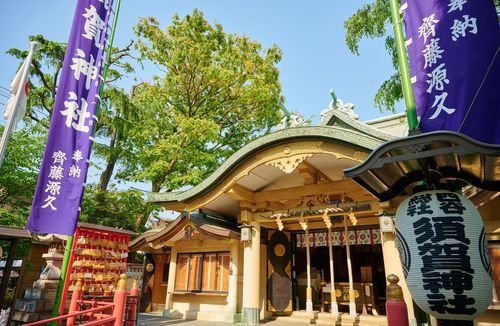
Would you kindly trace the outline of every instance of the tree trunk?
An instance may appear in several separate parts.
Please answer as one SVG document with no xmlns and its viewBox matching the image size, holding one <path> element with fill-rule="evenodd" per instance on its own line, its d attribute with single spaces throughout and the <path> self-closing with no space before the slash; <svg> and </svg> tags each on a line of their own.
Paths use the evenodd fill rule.
<svg viewBox="0 0 500 326">
<path fill-rule="evenodd" d="M 103 191 L 102 192 L 106 191 L 112 176 L 114 169 L 115 166 L 118 159 L 119 155 L 110 155 L 110 156 L 107 161 L 106 167 L 105 168 L 101 174 L 99 182 L 99 191 Z"/>
<path fill-rule="evenodd" d="M 159 192 L 161 189 L 161 183 L 163 182 L 156 181 L 152 181 L 152 186 L 151 191 L 154 192 Z"/>
<path fill-rule="evenodd" d="M 101 174 L 98 188 L 102 192 L 106 191 L 108 186 L 117 161 L 119 156 L 115 151 L 117 146 L 116 146 L 118 135 L 117 131 L 113 130 L 110 141 L 110 145 L 109 147 L 111 151 L 107 159 L 107 163 L 105 168 Z"/>
</svg>

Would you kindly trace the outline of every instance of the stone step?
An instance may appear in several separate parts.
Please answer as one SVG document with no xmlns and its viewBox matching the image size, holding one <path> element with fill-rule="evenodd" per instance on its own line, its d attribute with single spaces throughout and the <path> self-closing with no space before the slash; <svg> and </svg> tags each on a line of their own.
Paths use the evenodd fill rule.
<svg viewBox="0 0 500 326">
<path fill-rule="evenodd" d="M 289 316 L 278 316 L 275 321 L 285 324 L 287 323 L 313 324 L 320 325 L 334 325 L 338 326 L 353 325 L 364 325 L 383 326 L 387 326 L 387 320 L 385 316 L 360 315 L 356 316 L 351 316 L 346 313 L 341 314 L 337 318 L 328 313 L 320 313 L 318 312 L 308 313 L 304 311 L 295 311 Z"/>
</svg>

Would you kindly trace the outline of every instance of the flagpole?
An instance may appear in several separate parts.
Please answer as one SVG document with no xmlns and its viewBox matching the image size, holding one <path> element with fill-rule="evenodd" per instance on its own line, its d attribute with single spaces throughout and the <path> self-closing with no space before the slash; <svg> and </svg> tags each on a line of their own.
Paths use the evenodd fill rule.
<svg viewBox="0 0 500 326">
<path fill-rule="evenodd" d="M 30 47 L 28 55 L 26 59 L 26 65 L 23 67 L 25 71 L 22 74 L 22 79 L 17 90 L 15 97 L 15 101 L 13 105 L 13 109 L 11 113 L 4 130 L 0 142 L 0 167 L 1 169 L 4 160 L 7 142 L 10 135 L 17 119 L 17 114 L 21 92 L 25 91 L 25 87 L 28 77 L 29 71 L 34 54 L 38 46 L 38 42 L 30 42 Z"/>
<path fill-rule="evenodd" d="M 73 236 L 68 236 L 65 249 L 58 286 L 56 297 L 53 308 L 53 315 L 56 316 L 58 315 L 61 305 L 64 306 L 62 302 L 62 296 L 64 289 L 67 277 L 68 266 L 71 256 L 71 249 L 74 238 Z M 99 98 L 101 98 L 108 69 L 110 63 L 112 47 L 114 39 L 118 18 L 121 2 L 121 0 L 117 0 L 115 9 L 115 13 L 113 17 L 112 28 L 110 39 L 107 45 L 106 54 L 106 58 L 105 63 L 103 67 L 102 78 L 102 82 L 99 89 Z M 96 111 L 96 115 L 98 114 L 100 106 L 100 100 L 99 100 Z M 93 127 L 93 133 L 94 135 L 97 123 L 95 123 Z"/>
<path fill-rule="evenodd" d="M 99 93 L 101 99 L 104 88 L 108 70 L 110 64 L 112 47 L 113 45 L 116 27 L 121 4 L 121 0 L 117 0 L 116 9 L 112 24 L 112 29 L 109 42 L 107 43 L 106 60 L 105 64 L 103 67 L 102 79 L 102 83 L 100 84 Z M 101 100 L 97 103 L 96 116 L 100 112 Z M 94 124 L 94 133 L 97 125 L 98 124 Z"/>
<path fill-rule="evenodd" d="M 418 130 L 418 123 L 415 100 L 410 75 L 409 65 L 403 32 L 401 15 L 399 10 L 400 6 L 399 0 L 389 0 L 390 4 L 392 23 L 393 27 L 398 59 L 403 96 L 405 104 L 408 125 L 409 127 L 409 133 L 411 133 Z"/>
</svg>

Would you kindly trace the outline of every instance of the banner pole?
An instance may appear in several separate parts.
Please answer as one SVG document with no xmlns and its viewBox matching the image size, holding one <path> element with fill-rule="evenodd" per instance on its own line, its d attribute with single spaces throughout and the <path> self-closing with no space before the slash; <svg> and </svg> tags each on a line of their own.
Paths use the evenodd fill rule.
<svg viewBox="0 0 500 326">
<path fill-rule="evenodd" d="M 121 0 L 117 0 L 114 17 L 113 16 L 112 28 L 109 42 L 107 43 L 106 58 L 105 63 L 103 67 L 102 78 L 102 83 L 100 84 L 99 93 L 100 98 L 101 98 L 104 88 L 108 70 L 110 64 L 111 58 L 111 53 L 115 35 L 115 32 L 117 24 L 119 12 L 120 10 Z M 97 104 L 96 115 L 99 113 L 101 105 L 101 100 Z M 98 124 L 94 124 L 94 133 L 96 126 Z"/>
<path fill-rule="evenodd" d="M 405 104 L 408 125 L 410 134 L 414 131 L 418 129 L 418 123 L 415 100 L 410 75 L 409 65 L 403 32 L 402 24 L 402 20 L 399 9 L 399 0 L 389 0 L 390 4 L 392 23 L 393 27 L 398 59 L 403 96 Z"/>
<path fill-rule="evenodd" d="M 61 268 L 61 272 L 58 284 L 58 287 L 54 304 L 53 311 L 53 316 L 57 316 L 59 314 L 59 310 L 62 304 L 65 304 L 62 302 L 62 296 L 66 282 L 67 274 L 69 263 L 71 256 L 71 250 L 74 238 L 74 236 L 68 236 L 65 251 Z M 109 42 L 107 45 L 106 59 L 103 68 L 102 78 L 102 82 L 99 89 L 99 95 L 101 98 L 107 73 L 110 64 L 111 52 L 114 39 L 121 2 L 121 0 L 117 0 L 114 17 L 113 16 L 112 28 Z M 100 107 L 100 100 L 97 105 L 96 114 L 97 115 L 99 111 Z M 95 132 L 96 124 L 94 124 L 93 133 Z M 51 323 L 51 325 L 55 325 L 55 323 Z"/>
<path fill-rule="evenodd" d="M 54 304 L 53 309 L 53 315 L 54 317 L 58 316 L 59 310 L 61 304 L 62 294 L 66 280 L 68 267 L 71 254 L 72 247 L 74 236 L 68 236 L 67 239 L 66 244 L 64 248 L 64 253 L 60 276 L 58 282 L 58 286 Z M 57 325 L 53 321 L 50 325 Z"/>
<path fill-rule="evenodd" d="M 38 47 L 38 42 L 30 42 L 30 47 L 28 55 L 26 59 L 26 66 L 24 67 L 25 71 L 23 74 L 24 77 L 21 81 L 15 96 L 15 101 L 13 105 L 13 109 L 7 122 L 3 133 L 0 142 L 0 169 L 4 160 L 7 142 L 10 135 L 13 131 L 18 109 L 21 91 L 22 93 L 29 77 L 29 72 L 33 58 L 35 52 Z"/>
</svg>

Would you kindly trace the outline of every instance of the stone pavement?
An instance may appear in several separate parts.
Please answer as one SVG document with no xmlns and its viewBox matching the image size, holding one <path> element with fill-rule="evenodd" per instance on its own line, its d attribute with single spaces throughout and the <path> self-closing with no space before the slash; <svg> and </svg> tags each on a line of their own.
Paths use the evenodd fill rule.
<svg viewBox="0 0 500 326">
<path fill-rule="evenodd" d="M 377 326 L 387 325 L 386 318 L 382 317 L 366 316 L 359 318 L 355 318 L 344 315 L 342 321 L 338 320 L 332 320 L 329 318 L 322 318 L 315 320 L 311 323 L 309 320 L 305 319 L 289 317 L 261 323 L 261 325 L 270 326 L 293 326 L 317 324 L 318 325 L 335 325 L 342 326 L 346 325 L 353 326 L 359 326 L 363 325 L 370 326 L 379 325 Z M 183 326 L 187 325 L 200 326 L 204 325 L 209 326 L 228 326 L 233 324 L 224 322 L 217 322 L 192 320 L 188 320 L 169 318 L 164 317 L 157 313 L 140 313 L 137 325 L 142 326 L 176 325 Z M 239 326 L 244 324 L 235 324 Z"/>
<path fill-rule="evenodd" d="M 170 318 L 162 317 L 161 315 L 152 313 L 140 313 L 137 326 L 152 326 L 169 325 L 190 326 L 227 326 L 232 325 L 231 323 L 221 322 L 202 321 L 194 320 L 186 321 L 188 320 Z M 261 325 L 270 326 L 289 325 L 293 326 L 306 325 L 310 324 L 306 322 L 297 322 L 293 321 L 289 322 L 279 321 L 270 321 Z"/>
<path fill-rule="evenodd" d="M 193 326 L 200 326 L 204 325 L 211 326 L 226 326 L 231 325 L 231 323 L 219 322 L 200 321 L 194 320 L 186 320 L 173 318 L 169 318 L 163 317 L 159 314 L 153 313 L 140 313 L 139 316 L 137 326 L 151 326 L 170 325 L 174 325 L 179 324 L 182 326 L 186 325 Z"/>
</svg>

